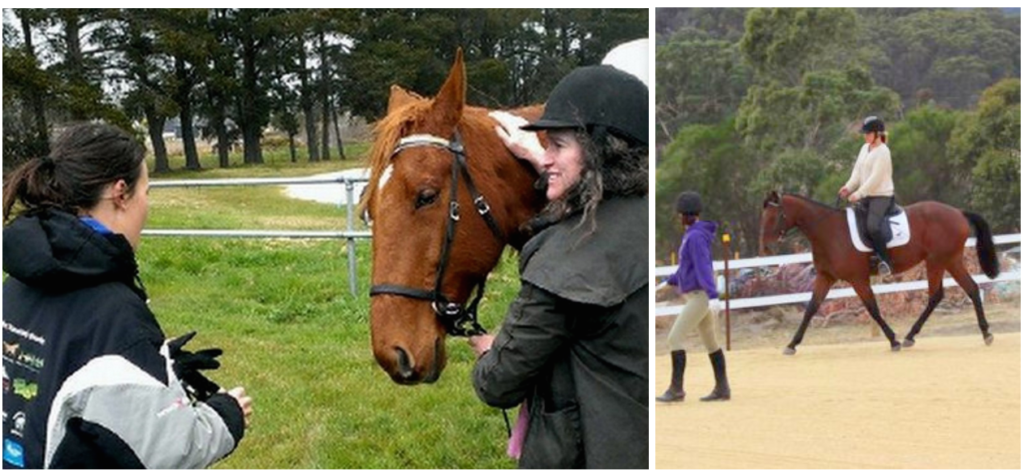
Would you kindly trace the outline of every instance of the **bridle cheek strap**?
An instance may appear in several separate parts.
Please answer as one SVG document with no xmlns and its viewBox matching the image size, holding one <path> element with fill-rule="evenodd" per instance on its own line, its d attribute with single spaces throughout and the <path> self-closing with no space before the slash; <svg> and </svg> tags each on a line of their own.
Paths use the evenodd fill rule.
<svg viewBox="0 0 1024 471">
<path fill-rule="evenodd" d="M 371 286 L 370 296 L 385 294 L 402 296 L 431 302 L 431 307 L 445 328 L 448 334 L 456 336 L 470 336 L 483 334 L 487 331 L 479 324 L 477 309 L 484 292 L 484 280 L 474 284 L 476 293 L 468 306 L 448 300 L 442 293 L 442 285 L 455 235 L 456 224 L 460 219 L 460 207 L 458 201 L 458 179 L 460 174 L 463 176 L 475 209 L 485 221 L 494 236 L 503 244 L 506 240 L 503 232 L 492 214 L 490 206 L 475 185 L 469 172 L 464 148 L 457 129 L 451 141 L 436 136 L 425 134 L 415 134 L 400 139 L 391 155 L 392 159 L 402 151 L 414 147 L 431 146 L 445 149 L 453 154 L 451 181 L 449 193 L 449 206 L 444 238 L 441 248 L 439 266 L 433 291 L 417 288 L 391 284 L 380 284 Z"/>
</svg>

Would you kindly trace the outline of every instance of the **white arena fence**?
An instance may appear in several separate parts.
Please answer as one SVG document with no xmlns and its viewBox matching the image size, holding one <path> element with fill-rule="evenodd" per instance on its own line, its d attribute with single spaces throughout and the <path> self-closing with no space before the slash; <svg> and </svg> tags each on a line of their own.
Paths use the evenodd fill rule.
<svg viewBox="0 0 1024 471">
<path fill-rule="evenodd" d="M 727 299 L 729 310 L 744 309 L 809 302 L 812 296 L 811 292 L 789 294 Z M 808 263 L 812 261 L 811 252 L 789 255 L 730 260 L 729 265 L 730 272 L 738 269 L 786 265 L 800 263 Z M 920 280 L 876 285 L 872 285 L 872 289 L 875 294 L 882 294 L 927 289 L 927 280 Z M 1019 272 L 1001 273 L 996 279 L 989 279 L 984 274 L 973 275 L 974 280 L 980 284 L 1019 280 L 1022 278 Z M 994 236 L 994 245 L 1021 244 L 1021 233 Z M 656 306 L 654 316 L 678 315 L 682 306 L 677 305 Z M 857 296 L 852 288 L 832 289 L 825 299 L 832 299 Z M 661 266 L 655 268 L 655 278 L 660 279 L 668 276 L 676 271 L 677 266 Z M 724 261 L 713 261 L 713 268 L 715 272 L 723 271 L 725 266 Z M 943 285 L 948 287 L 957 286 L 953 278 L 944 278 Z M 976 246 L 976 239 L 972 237 L 965 243 L 965 247 Z M 715 307 L 722 308 L 726 301 L 719 301 Z"/>
<path fill-rule="evenodd" d="M 200 180 L 152 180 L 149 188 L 185 188 L 247 186 L 271 186 L 321 184 L 344 184 L 346 195 L 346 226 L 344 230 L 334 231 L 311 231 L 239 230 L 157 229 L 143 229 L 142 236 L 176 237 L 250 238 L 346 239 L 347 248 L 349 288 L 353 296 L 357 296 L 357 285 L 355 239 L 370 239 L 373 234 L 369 231 L 356 231 L 354 227 L 354 216 L 356 204 L 355 191 L 355 184 L 367 182 L 369 178 L 359 177 L 338 176 L 334 177 L 263 178 L 210 179 Z"/>
</svg>

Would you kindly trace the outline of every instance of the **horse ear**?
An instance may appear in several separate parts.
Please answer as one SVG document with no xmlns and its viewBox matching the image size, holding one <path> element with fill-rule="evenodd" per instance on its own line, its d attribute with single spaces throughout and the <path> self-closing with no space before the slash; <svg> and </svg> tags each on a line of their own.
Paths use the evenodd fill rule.
<svg viewBox="0 0 1024 471">
<path fill-rule="evenodd" d="M 460 47 L 456 53 L 455 60 L 448 77 L 435 98 L 432 110 L 440 119 L 442 124 L 454 126 L 460 121 L 465 104 L 466 88 L 466 75 L 462 49 Z"/>
<path fill-rule="evenodd" d="M 773 191 L 768 192 L 766 196 L 763 204 L 763 208 L 767 208 L 770 203 L 779 203 L 780 199 L 779 195 L 777 191 L 773 190 Z"/>
<path fill-rule="evenodd" d="M 408 91 L 396 84 L 393 84 L 390 89 L 387 112 L 389 114 L 395 110 L 423 98 L 412 92 Z"/>
</svg>

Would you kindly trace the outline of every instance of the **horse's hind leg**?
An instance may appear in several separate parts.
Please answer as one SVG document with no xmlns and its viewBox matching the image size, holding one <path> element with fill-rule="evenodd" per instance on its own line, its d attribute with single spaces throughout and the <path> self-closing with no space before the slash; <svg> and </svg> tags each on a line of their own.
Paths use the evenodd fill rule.
<svg viewBox="0 0 1024 471">
<path fill-rule="evenodd" d="M 944 297 L 944 290 L 942 284 L 944 269 L 935 262 L 930 260 L 926 263 L 929 291 L 929 298 L 927 306 L 918 319 L 907 334 L 903 343 L 903 347 L 907 348 L 912 347 L 915 343 L 914 337 L 919 333 L 933 311 Z"/>
<path fill-rule="evenodd" d="M 860 298 L 867 309 L 872 319 L 879 325 L 886 337 L 890 342 L 892 351 L 900 351 L 901 345 L 896 339 L 895 333 L 881 317 L 877 303 L 873 293 L 867 280 L 858 280 L 856 281 L 851 281 L 851 285 Z"/>
<path fill-rule="evenodd" d="M 958 259 L 947 269 L 956 281 L 965 291 L 974 305 L 979 327 L 986 345 L 991 345 L 994 337 L 989 332 L 989 325 L 986 319 L 978 285 L 977 284 L 963 265 L 962 259 Z"/>
<path fill-rule="evenodd" d="M 789 345 L 784 350 L 784 354 L 788 355 L 792 355 L 796 353 L 796 346 L 802 342 L 803 337 L 812 317 L 817 311 L 821 303 L 829 291 L 835 280 L 824 275 L 819 272 L 814 281 L 812 297 L 805 310 L 804 316 L 800 325 L 794 337 Z"/>
</svg>

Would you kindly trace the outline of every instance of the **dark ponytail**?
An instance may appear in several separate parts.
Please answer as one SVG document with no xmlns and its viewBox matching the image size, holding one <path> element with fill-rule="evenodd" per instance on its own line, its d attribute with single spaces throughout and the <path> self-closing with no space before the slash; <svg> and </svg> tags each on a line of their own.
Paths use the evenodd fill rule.
<svg viewBox="0 0 1024 471">
<path fill-rule="evenodd" d="M 105 187 L 120 180 L 126 181 L 128 193 L 132 193 L 141 174 L 141 167 L 144 157 L 144 147 L 130 135 L 120 129 L 107 124 L 77 124 L 65 130 L 55 142 L 49 155 L 29 160 L 5 177 L 3 196 L 3 218 L 4 222 L 17 215 L 11 212 L 19 202 L 21 207 L 18 213 L 39 211 L 47 208 L 59 210 L 74 214 L 92 208 L 98 203 Z"/>
</svg>

